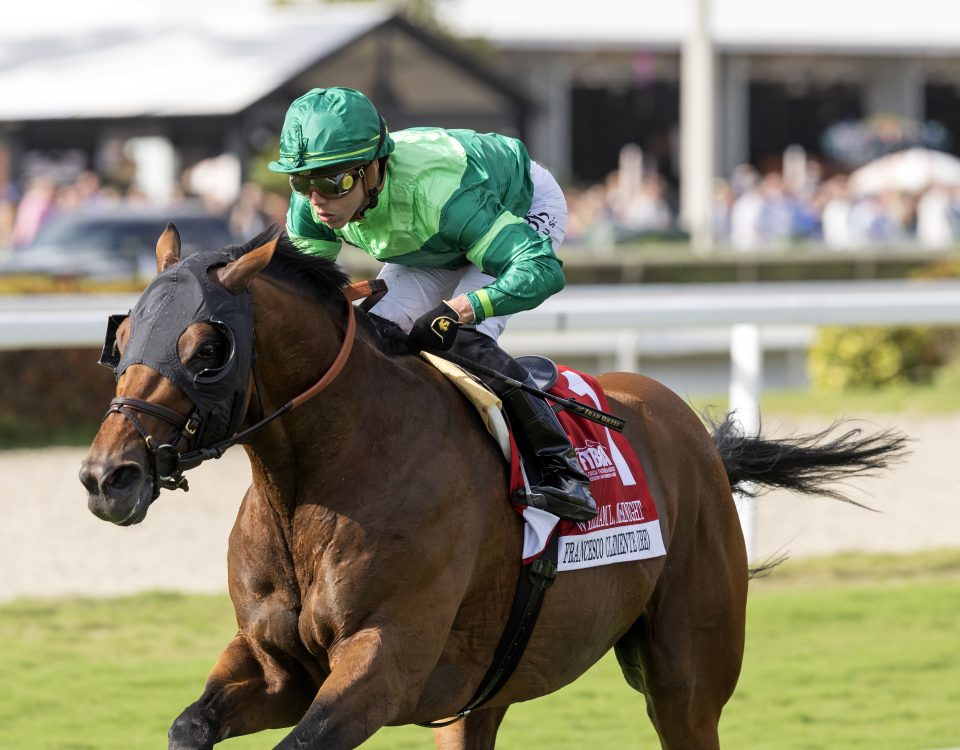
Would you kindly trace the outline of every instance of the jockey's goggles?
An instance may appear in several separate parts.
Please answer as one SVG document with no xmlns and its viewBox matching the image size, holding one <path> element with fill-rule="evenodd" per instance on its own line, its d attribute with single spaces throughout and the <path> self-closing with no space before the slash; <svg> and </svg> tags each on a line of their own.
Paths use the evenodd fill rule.
<svg viewBox="0 0 960 750">
<path fill-rule="evenodd" d="M 317 175 L 302 172 L 289 175 L 289 183 L 293 191 L 308 197 L 314 191 L 319 192 L 321 196 L 331 199 L 340 198 L 348 194 L 364 179 L 365 169 L 369 164 L 369 163 L 335 174 Z"/>
</svg>

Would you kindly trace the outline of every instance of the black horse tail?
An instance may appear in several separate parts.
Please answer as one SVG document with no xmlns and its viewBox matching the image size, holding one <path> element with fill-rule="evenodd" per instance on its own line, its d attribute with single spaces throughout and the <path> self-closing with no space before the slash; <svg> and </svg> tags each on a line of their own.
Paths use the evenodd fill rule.
<svg viewBox="0 0 960 750">
<path fill-rule="evenodd" d="M 810 495 L 821 495 L 861 505 L 830 485 L 855 476 L 874 476 L 906 455 L 908 438 L 893 428 L 867 435 L 859 428 L 851 428 L 847 421 L 838 421 L 819 433 L 781 439 L 766 439 L 760 436 L 746 436 L 733 416 L 728 414 L 722 423 L 713 425 L 713 439 L 718 449 L 732 489 L 748 496 L 756 496 L 762 488 L 782 488 Z M 832 436 L 840 427 L 844 430 L 840 435 Z"/>
</svg>

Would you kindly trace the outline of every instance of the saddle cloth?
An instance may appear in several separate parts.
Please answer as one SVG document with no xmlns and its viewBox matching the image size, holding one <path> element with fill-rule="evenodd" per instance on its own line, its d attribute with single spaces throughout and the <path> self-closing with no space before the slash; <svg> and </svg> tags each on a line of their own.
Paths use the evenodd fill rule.
<svg viewBox="0 0 960 750">
<path fill-rule="evenodd" d="M 543 510 L 513 503 L 524 521 L 523 563 L 527 564 L 540 555 L 553 534 L 560 534 L 558 571 L 571 570 L 662 556 L 665 550 L 656 509 L 643 469 L 632 447 L 623 435 L 562 409 L 558 416 L 576 451 L 580 464 L 591 483 L 591 492 L 598 505 L 598 516 L 588 522 L 577 523 L 561 519 Z M 520 458 L 501 412 L 499 399 L 474 377 L 453 364 L 424 353 L 424 357 L 454 382 L 475 406 L 510 464 L 510 493 L 525 486 Z M 549 392 L 561 397 L 574 399 L 603 411 L 610 411 L 606 397 L 597 381 L 587 374 L 560 365 L 558 381 Z"/>
</svg>

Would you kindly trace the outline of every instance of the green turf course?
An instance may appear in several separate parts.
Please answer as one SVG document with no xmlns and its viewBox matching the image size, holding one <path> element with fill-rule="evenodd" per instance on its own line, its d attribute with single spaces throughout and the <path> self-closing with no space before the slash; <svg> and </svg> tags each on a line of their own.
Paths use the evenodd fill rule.
<svg viewBox="0 0 960 750">
<path fill-rule="evenodd" d="M 940 417 L 960 411 L 960 384 L 946 378 L 928 384 L 894 385 L 878 388 L 829 393 L 801 390 L 764 390 L 761 399 L 761 413 L 767 418 L 810 416 L 825 417 L 825 428 L 831 420 L 839 418 L 863 418 L 873 415 L 901 415 L 913 417 L 933 416 Z M 698 413 L 706 412 L 722 418 L 728 407 L 728 394 L 681 394 Z"/>
<path fill-rule="evenodd" d="M 746 658 L 740 685 L 721 722 L 723 747 L 737 749 L 823 749 L 917 750 L 960 746 L 960 551 L 889 557 L 856 555 L 785 564 L 769 578 L 751 583 Z M 165 731 L 176 714 L 199 695 L 206 672 L 234 631 L 231 606 L 225 597 L 154 594 L 113 600 L 20 601 L 0 607 L 0 743 L 2 750 L 134 750 L 166 747 Z M 626 686 L 611 654 L 576 683 L 551 696 L 511 708 L 500 734 L 500 748 L 659 748 L 644 712 L 642 698 Z M 429 729 L 405 727 L 383 729 L 363 747 L 384 750 L 433 747 Z M 284 732 L 274 731 L 222 743 L 228 748 L 271 748 Z"/>
</svg>

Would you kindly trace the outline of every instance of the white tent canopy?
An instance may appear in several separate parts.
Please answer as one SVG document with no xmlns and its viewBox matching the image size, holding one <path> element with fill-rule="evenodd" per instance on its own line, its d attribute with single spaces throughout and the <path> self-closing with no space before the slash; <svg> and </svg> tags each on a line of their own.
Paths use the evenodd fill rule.
<svg viewBox="0 0 960 750">
<path fill-rule="evenodd" d="M 266 0 L 104 0 L 43 0 L 5 15 L 0 27 L 0 122 L 77 117 L 125 117 L 231 113 L 242 109 L 328 52 L 339 49 L 391 15 L 391 7 L 380 3 L 323 3 L 313 0 L 278 5 Z M 908 6 L 896 0 L 808 0 L 800 5 L 766 0 L 713 0 L 713 36 L 718 49 L 836 50 L 882 54 L 960 51 L 960 34 L 945 20 L 954 16 L 954 0 L 913 0 Z M 691 24 L 691 3 L 656 0 L 593 0 L 587 12 L 579 0 L 437 0 L 436 9 L 441 21 L 460 36 L 486 38 L 497 46 L 516 49 L 655 48 L 679 49 Z"/>
<path fill-rule="evenodd" d="M 353 41 L 391 16 L 390 10 L 375 4 L 275 8 L 261 2 L 193 2 L 190 11 L 182 0 L 166 0 L 162 3 L 93 1 L 73 4 L 80 12 L 47 8 L 42 18 L 37 12 L 7 14 L 0 26 L 0 122 L 48 119 L 230 114 L 242 110 L 316 61 Z"/>
<path fill-rule="evenodd" d="M 956 53 L 960 48 L 960 33 L 956 30 L 956 0 L 822 0 L 779 2 L 768 0 L 712 0 L 714 40 L 722 49 L 866 52 L 872 54 L 891 54 L 937 50 Z M 485 38 L 500 47 L 515 49 L 642 47 L 664 46 L 678 49 L 690 27 L 692 3 L 688 0 L 593 0 L 588 4 L 575 0 L 437 0 L 437 10 L 444 22 L 460 35 Z"/>
<path fill-rule="evenodd" d="M 912 148 L 875 159 L 852 173 L 849 180 L 851 190 L 858 194 L 872 194 L 890 191 L 901 191 L 911 193 L 920 193 L 933 186 L 952 188 L 960 186 L 960 158 L 947 153 L 921 148 Z"/>
</svg>

